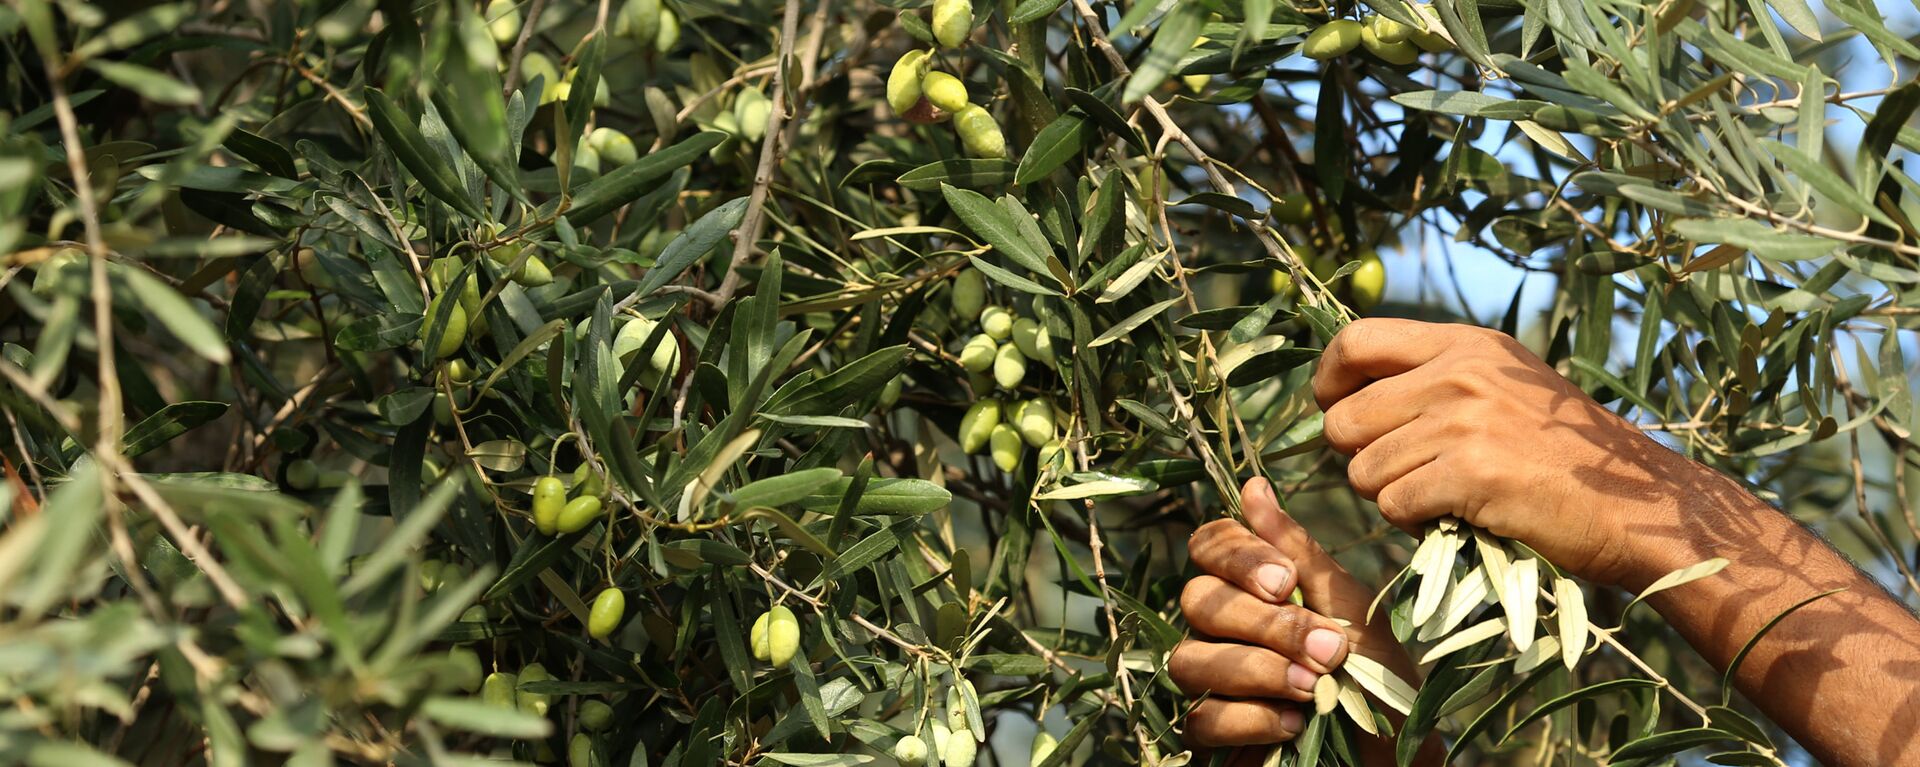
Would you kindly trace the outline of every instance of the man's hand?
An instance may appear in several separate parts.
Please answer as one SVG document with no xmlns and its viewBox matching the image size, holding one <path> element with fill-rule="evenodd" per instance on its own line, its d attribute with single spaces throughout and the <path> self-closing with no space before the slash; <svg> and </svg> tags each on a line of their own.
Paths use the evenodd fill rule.
<svg viewBox="0 0 1920 767">
<path fill-rule="evenodd" d="M 1474 326 L 1429 324 L 1397 319 L 1363 319 L 1347 327 L 1330 342 L 1313 379 L 1314 393 L 1325 413 L 1324 431 L 1330 446 L 1353 457 L 1347 472 L 1356 493 L 1377 503 L 1387 520 L 1411 532 L 1435 517 L 1456 516 L 1492 532 L 1524 542 L 1559 565 L 1593 581 L 1638 587 L 1633 551 L 1609 544 L 1630 539 L 1637 518 L 1634 505 L 1679 491 L 1702 469 L 1663 447 L 1596 402 L 1508 336 Z"/>
<path fill-rule="evenodd" d="M 1177 646 L 1168 665 L 1170 677 L 1187 695 L 1202 699 L 1186 718 L 1186 741 L 1195 746 L 1239 746 L 1277 743 L 1295 738 L 1305 725 L 1305 706 L 1319 677 L 1339 667 L 1350 652 L 1362 652 L 1411 682 L 1418 682 L 1417 671 L 1383 619 L 1368 625 L 1365 615 L 1374 593 L 1358 582 L 1283 510 L 1266 480 L 1254 478 L 1241 489 L 1244 524 L 1230 519 L 1217 520 L 1198 529 L 1189 542 L 1189 556 L 1203 574 L 1189 582 L 1182 595 L 1182 610 L 1196 635 Z M 1302 591 L 1304 607 L 1288 601 L 1296 586 Z M 1382 742 L 1374 746 L 1390 761 L 1390 744 Z M 1335 619 L 1349 622 L 1344 629 Z"/>
<path fill-rule="evenodd" d="M 1807 599 L 1819 599 L 1779 621 L 1747 654 L 1733 679 L 1743 692 L 1823 764 L 1852 767 L 1920 764 L 1920 621 L 1902 604 L 1821 540 L 1725 476 L 1662 447 L 1585 395 L 1509 337 L 1479 328 L 1367 318 L 1348 326 L 1330 342 L 1313 381 L 1330 445 L 1353 456 L 1348 475 L 1357 492 L 1377 501 L 1385 518 L 1409 531 L 1436 517 L 1453 516 L 1523 543 L 1586 579 L 1639 591 L 1664 573 L 1718 556 L 1729 563 L 1722 573 L 1655 594 L 1648 600 L 1703 657 L 1722 669 L 1770 620 Z M 1834 712 L 1874 712 L 1872 716 L 1836 716 Z"/>
</svg>

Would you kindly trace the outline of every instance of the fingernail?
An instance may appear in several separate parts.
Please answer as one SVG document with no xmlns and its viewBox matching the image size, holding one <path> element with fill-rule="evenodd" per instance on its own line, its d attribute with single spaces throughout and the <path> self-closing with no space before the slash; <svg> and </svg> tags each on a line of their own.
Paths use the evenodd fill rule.
<svg viewBox="0 0 1920 767">
<path fill-rule="evenodd" d="M 1256 568 L 1254 575 L 1255 582 L 1266 591 L 1269 598 L 1276 600 L 1284 599 L 1286 587 L 1290 574 L 1286 567 L 1277 564 L 1267 563 Z"/>
<path fill-rule="evenodd" d="M 1297 690 L 1308 692 L 1313 692 L 1320 675 L 1300 664 L 1293 664 L 1287 672 L 1288 683 Z"/>
<path fill-rule="evenodd" d="M 1304 714 L 1297 709 L 1289 708 L 1281 713 L 1279 721 L 1280 727 L 1285 731 L 1291 733 L 1299 733 L 1304 727 Z"/>
<path fill-rule="evenodd" d="M 1308 635 L 1305 644 L 1308 655 L 1325 666 L 1331 667 L 1334 658 L 1338 656 L 1344 646 L 1345 638 L 1341 633 L 1331 629 L 1316 629 Z"/>
</svg>

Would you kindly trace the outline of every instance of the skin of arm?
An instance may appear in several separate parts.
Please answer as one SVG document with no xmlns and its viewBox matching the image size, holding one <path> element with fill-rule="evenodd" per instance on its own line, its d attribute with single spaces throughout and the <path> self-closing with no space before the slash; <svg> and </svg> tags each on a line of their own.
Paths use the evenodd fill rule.
<svg viewBox="0 0 1920 767">
<path fill-rule="evenodd" d="M 1722 668 L 1768 621 L 1810 596 L 1841 590 L 1788 616 L 1755 646 L 1734 677 L 1737 688 L 1824 764 L 1845 767 L 1920 765 L 1920 619 L 1826 543 L 1727 477 L 1664 447 L 1590 398 L 1510 337 L 1480 328 L 1370 318 L 1350 325 L 1330 342 L 1313 380 L 1330 445 L 1351 456 L 1348 480 L 1394 524 L 1412 532 L 1435 518 L 1453 516 L 1526 544 L 1556 564 L 1590 581 L 1640 591 L 1663 574 L 1717 556 L 1730 562 L 1721 573 L 1654 595 L 1648 602 L 1708 661 Z"/>
</svg>

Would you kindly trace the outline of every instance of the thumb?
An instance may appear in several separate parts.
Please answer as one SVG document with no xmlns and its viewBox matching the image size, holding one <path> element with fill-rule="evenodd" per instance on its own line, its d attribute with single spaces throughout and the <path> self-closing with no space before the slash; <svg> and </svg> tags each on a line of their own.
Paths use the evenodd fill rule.
<svg viewBox="0 0 1920 767">
<path fill-rule="evenodd" d="M 1265 478 L 1255 477 L 1243 484 L 1242 493 L 1242 516 L 1256 535 L 1265 540 L 1295 562 L 1299 586 L 1308 608 L 1320 614 L 1348 620 L 1357 625 L 1366 622 L 1366 612 L 1375 595 L 1360 583 L 1321 546 L 1304 527 L 1283 509 L 1270 483 Z"/>
</svg>

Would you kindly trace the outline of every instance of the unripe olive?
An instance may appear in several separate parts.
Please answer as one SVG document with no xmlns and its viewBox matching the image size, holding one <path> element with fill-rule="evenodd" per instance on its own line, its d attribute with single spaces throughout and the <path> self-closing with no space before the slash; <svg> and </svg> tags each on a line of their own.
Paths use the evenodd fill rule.
<svg viewBox="0 0 1920 767">
<path fill-rule="evenodd" d="M 558 478 L 551 476 L 544 476 L 535 481 L 532 492 L 532 512 L 537 529 L 543 534 L 554 535 L 558 532 L 558 523 L 562 510 L 566 505 L 566 490 L 563 484 Z"/>
<path fill-rule="evenodd" d="M 1066 469 L 1066 455 L 1064 447 L 1058 442 L 1054 440 L 1039 448 L 1038 455 L 1039 466 L 1043 468 L 1051 467 L 1057 470 Z"/>
<path fill-rule="evenodd" d="M 972 733 L 967 730 L 954 730 L 946 738 L 942 751 L 944 767 L 974 767 L 977 755 L 977 744 Z"/>
<path fill-rule="evenodd" d="M 991 455 L 994 462 L 1002 471 L 1011 472 L 1019 467 L 1024 450 L 1021 437 L 1018 431 L 1008 424 L 1003 423 L 994 427 L 990 435 Z"/>
<path fill-rule="evenodd" d="M 447 376 L 452 383 L 463 385 L 471 382 L 475 377 L 475 370 L 463 360 L 456 359 L 449 362 L 446 367 Z"/>
<path fill-rule="evenodd" d="M 599 127 L 590 133 L 588 141 L 602 159 L 617 168 L 638 160 L 637 148 L 631 138 L 621 131 L 607 127 Z"/>
<path fill-rule="evenodd" d="M 1436 53 L 1448 51 L 1454 48 L 1452 41 L 1437 32 L 1422 29 L 1414 32 L 1410 38 L 1411 42 L 1424 51 L 1432 53 Z"/>
<path fill-rule="evenodd" d="M 967 88 L 959 78 L 945 72 L 933 71 L 926 74 L 921 83 L 921 88 L 927 100 L 940 109 L 950 112 L 958 112 L 969 105 Z"/>
<path fill-rule="evenodd" d="M 994 359 L 993 370 L 995 382 L 1004 389 L 1016 389 L 1025 378 L 1027 367 L 1027 360 L 1014 343 L 1000 345 Z"/>
<path fill-rule="evenodd" d="M 592 737 L 585 733 L 577 733 L 569 740 L 568 755 L 568 767 L 599 767 L 600 763 L 595 752 L 594 745 Z"/>
<path fill-rule="evenodd" d="M 486 677 L 481 686 L 481 696 L 483 703 L 503 708 L 509 708 L 517 706 L 517 675 L 506 672 L 494 672 Z"/>
<path fill-rule="evenodd" d="M 1002 404 L 999 400 L 990 398 L 977 401 L 967 410 L 960 422 L 958 437 L 963 450 L 968 453 L 977 453 L 987 446 L 994 429 L 1001 424 L 1002 414 Z"/>
<path fill-rule="evenodd" d="M 452 426 L 454 413 L 451 400 L 444 392 L 436 391 L 433 396 L 431 407 L 435 422 L 442 426 Z"/>
<path fill-rule="evenodd" d="M 762 93 L 755 89 L 749 89 L 740 93 L 734 103 L 733 112 L 743 138 L 750 142 L 758 142 L 763 136 L 771 115 L 771 101 Z"/>
<path fill-rule="evenodd" d="M 1041 764 L 1057 749 L 1058 741 L 1050 734 L 1044 730 L 1040 730 L 1035 736 L 1031 746 L 1029 762 L 1030 767 L 1036 767 Z"/>
<path fill-rule="evenodd" d="M 948 739 L 952 732 L 941 719 L 934 719 L 930 724 L 930 737 L 936 759 L 945 750 Z"/>
<path fill-rule="evenodd" d="M 932 10 L 931 25 L 936 40 L 944 47 L 955 48 L 964 45 L 973 27 L 971 0 L 935 0 Z"/>
<path fill-rule="evenodd" d="M 466 311 L 460 306 L 456 298 L 439 339 L 438 345 L 429 351 L 431 360 L 439 360 L 451 355 L 459 349 L 466 335 L 468 322 Z M 441 303 L 449 294 L 443 293 L 434 298 L 427 308 L 419 333 L 419 338 L 423 345 L 428 341 L 433 319 L 437 315 Z"/>
<path fill-rule="evenodd" d="M 613 711 L 611 706 L 601 700 L 587 700 L 581 704 L 578 714 L 578 720 L 581 728 L 591 732 L 597 732 L 605 729 L 612 723 Z"/>
<path fill-rule="evenodd" d="M 521 63 L 521 82 L 529 85 L 539 78 L 543 83 L 539 103 L 543 105 L 561 98 L 558 94 L 562 83 L 559 70 L 550 58 L 539 52 L 528 52 L 523 57 Z"/>
<path fill-rule="evenodd" d="M 955 275 L 950 300 L 951 307 L 959 318 L 966 321 L 972 321 L 978 319 L 985 306 L 987 287 L 984 275 L 973 269 L 965 269 Z"/>
<path fill-rule="evenodd" d="M 1014 316 L 1012 312 L 1005 307 L 991 306 L 985 308 L 980 315 L 981 326 L 985 334 L 997 342 L 1006 340 L 1010 337 L 1013 326 Z"/>
<path fill-rule="evenodd" d="M 1377 252 L 1370 251 L 1361 256 L 1359 267 L 1350 275 L 1350 288 L 1355 308 L 1364 313 L 1369 311 L 1379 304 L 1384 294 L 1386 272 L 1383 264 Z"/>
<path fill-rule="evenodd" d="M 681 37 L 681 28 L 680 21 L 675 13 L 669 8 L 662 8 L 659 26 L 654 38 L 653 44 L 656 51 L 664 53 L 673 49 Z"/>
<path fill-rule="evenodd" d="M 550 705 L 550 698 L 549 694 L 516 690 L 515 704 L 523 711 L 545 717 Z M 536 662 L 523 667 L 519 673 L 518 683 L 523 684 L 541 681 L 549 681 L 553 679 L 542 664 Z"/>
<path fill-rule="evenodd" d="M 601 591 L 595 598 L 591 606 L 587 622 L 589 636 L 598 639 L 604 639 L 612 634 L 624 617 L 625 603 L 624 593 L 619 588 L 609 588 Z"/>
<path fill-rule="evenodd" d="M 575 497 L 566 503 L 558 515 L 556 522 L 556 531 L 560 534 L 570 534 L 586 528 L 599 516 L 602 509 L 602 502 L 598 497 L 590 496 Z"/>
<path fill-rule="evenodd" d="M 946 708 L 946 721 L 950 730 L 954 732 L 969 731 L 970 723 L 966 702 L 966 697 L 962 691 L 962 686 L 970 684 L 962 679 L 947 688 L 945 696 Z"/>
<path fill-rule="evenodd" d="M 750 630 L 750 641 L 754 658 L 768 662 L 775 667 L 786 666 L 798 651 L 800 640 L 800 626 L 796 616 L 785 606 L 776 605 L 758 618 Z"/>
<path fill-rule="evenodd" d="M 1344 55 L 1360 44 L 1364 26 L 1360 22 L 1348 19 L 1338 19 L 1323 25 L 1309 34 L 1300 47 L 1302 54 L 1315 60 L 1325 60 Z"/>
<path fill-rule="evenodd" d="M 1053 441 L 1056 425 L 1054 410 L 1050 402 L 1044 399 L 1034 399 L 1022 403 L 1016 407 L 1012 420 L 1015 428 L 1028 445 L 1039 448 Z"/>
<path fill-rule="evenodd" d="M 1288 295 L 1294 291 L 1295 285 L 1291 274 L 1283 269 L 1273 269 L 1270 275 L 1270 286 L 1275 296 Z"/>
<path fill-rule="evenodd" d="M 645 46 L 652 45 L 656 37 L 663 12 L 661 0 L 629 0 L 622 7 L 615 21 L 614 34 L 630 38 Z"/>
<path fill-rule="evenodd" d="M 1397 42 L 1387 42 L 1377 37 L 1371 27 L 1363 28 L 1361 38 L 1362 44 L 1370 53 L 1386 62 L 1397 65 L 1406 65 L 1415 62 L 1418 58 L 1420 51 L 1415 45 L 1404 40 Z"/>
<path fill-rule="evenodd" d="M 554 280 L 549 268 L 537 253 L 528 256 L 514 272 L 510 279 L 525 287 L 539 287 L 549 284 Z"/>
<path fill-rule="evenodd" d="M 903 389 L 904 376 L 896 375 L 883 386 L 878 402 L 878 407 L 883 410 L 892 408 L 898 401 Z"/>
<path fill-rule="evenodd" d="M 605 493 L 604 483 L 598 474 L 592 471 L 591 466 L 587 463 L 583 462 L 574 470 L 570 484 L 576 495 L 585 496 L 602 497 Z"/>
<path fill-rule="evenodd" d="M 472 693 L 480 689 L 483 683 L 484 670 L 476 652 L 466 646 L 449 649 L 447 657 L 449 669 L 449 678 L 456 688 L 468 693 Z"/>
<path fill-rule="evenodd" d="M 1366 22 L 1373 35 L 1378 41 L 1388 43 L 1397 43 L 1409 40 L 1414 32 L 1414 28 L 1383 15 L 1371 15 Z"/>
<path fill-rule="evenodd" d="M 1015 346 L 1028 358 L 1051 364 L 1053 357 L 1050 341 L 1050 334 L 1043 325 L 1033 318 L 1022 317 L 1014 321 L 1011 331 L 1011 338 Z"/>
<path fill-rule="evenodd" d="M 923 98 L 923 80 L 929 51 L 916 49 L 906 52 L 895 63 L 888 77 L 886 93 L 888 103 L 895 113 L 903 115 L 912 109 Z"/>
<path fill-rule="evenodd" d="M 446 563 L 437 559 L 427 559 L 421 563 L 418 569 L 419 582 L 423 590 L 430 593 L 435 592 L 443 585 L 442 571 Z"/>
<path fill-rule="evenodd" d="M 319 466 L 309 459 L 301 458 L 293 461 L 288 464 L 285 471 L 286 482 L 289 487 L 296 490 L 310 490 L 316 486 L 320 473 Z"/>
<path fill-rule="evenodd" d="M 516 41 L 521 30 L 522 18 L 516 0 L 491 0 L 486 7 L 483 18 L 487 21 L 487 27 L 492 38 L 498 45 L 509 45 Z"/>
<path fill-rule="evenodd" d="M 892 757 L 903 767 L 923 767 L 927 761 L 928 749 L 925 741 L 916 735 L 906 735 L 897 740 L 892 750 Z"/>
<path fill-rule="evenodd" d="M 1182 76 L 1181 80 L 1190 91 L 1197 94 L 1203 92 L 1206 86 L 1210 83 L 1211 79 L 1210 75 L 1200 74 Z"/>
<path fill-rule="evenodd" d="M 1313 207 L 1312 198 L 1303 193 L 1282 194 L 1272 205 L 1271 214 L 1278 222 L 1285 224 L 1303 225 L 1313 222 Z"/>
<path fill-rule="evenodd" d="M 601 160 L 598 153 L 590 146 L 582 144 L 576 146 L 573 161 L 574 168 L 597 174 L 601 172 Z"/>
<path fill-rule="evenodd" d="M 973 337 L 964 345 L 958 355 L 959 362 L 963 369 L 973 373 L 983 373 L 994 367 L 994 361 L 998 346 L 990 336 L 982 334 Z"/>
<path fill-rule="evenodd" d="M 981 158 L 1004 158 L 1007 154 L 1005 140 L 999 126 L 986 110 L 978 105 L 969 104 L 953 116 L 955 126 L 962 143 L 971 155 Z"/>
<path fill-rule="evenodd" d="M 967 372 L 968 389 L 976 394 L 989 391 L 993 388 L 994 384 L 989 368 L 989 372 Z"/>
<path fill-rule="evenodd" d="M 632 319 L 622 326 L 614 338 L 613 349 L 616 357 L 624 364 L 628 364 L 657 326 L 655 321 L 641 317 Z M 657 373 L 664 373 L 679 369 L 679 347 L 671 332 L 667 332 L 648 353 L 649 366 Z"/>
</svg>

